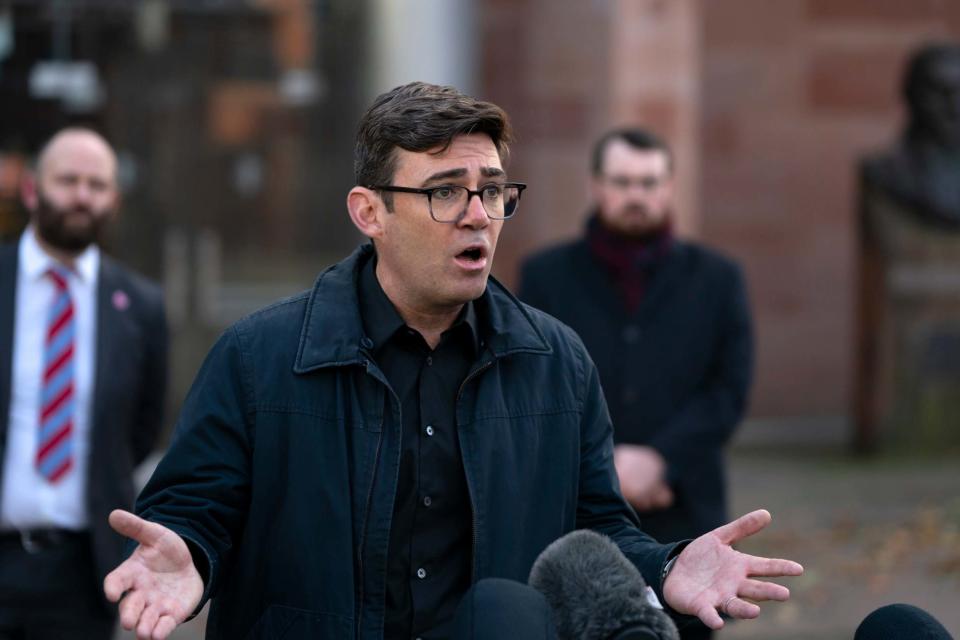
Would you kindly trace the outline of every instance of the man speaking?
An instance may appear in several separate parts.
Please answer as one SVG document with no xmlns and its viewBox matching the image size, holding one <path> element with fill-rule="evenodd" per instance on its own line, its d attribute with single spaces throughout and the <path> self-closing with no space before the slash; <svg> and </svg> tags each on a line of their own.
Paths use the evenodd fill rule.
<svg viewBox="0 0 960 640">
<path fill-rule="evenodd" d="M 730 546 L 767 525 L 770 514 L 759 510 L 684 545 L 661 545 L 640 531 L 635 517 L 620 495 L 614 466 L 610 421 L 595 369 L 578 337 L 557 321 L 519 302 L 489 275 L 501 228 L 518 211 L 524 184 L 510 181 L 505 170 L 511 128 L 502 109 L 449 88 L 414 82 L 379 96 L 361 119 L 355 151 L 356 186 L 347 194 L 348 215 L 370 242 L 320 275 L 312 290 L 259 311 L 227 330 L 210 352 L 183 407 L 173 444 L 137 502 L 137 515 L 114 511 L 110 524 L 140 545 L 105 581 L 106 596 L 120 603 L 121 624 L 143 638 L 162 638 L 211 598 L 208 638 L 431 638 L 466 637 L 454 621 L 458 603 L 486 577 L 524 582 L 538 554 L 553 541 L 576 529 L 590 529 L 609 536 L 674 612 L 695 615 L 715 629 L 723 625 L 720 612 L 739 619 L 758 616 L 757 600 L 786 600 L 787 588 L 754 577 L 801 574 L 798 563 L 746 556 Z M 475 619 L 495 625 L 495 615 Z"/>
</svg>

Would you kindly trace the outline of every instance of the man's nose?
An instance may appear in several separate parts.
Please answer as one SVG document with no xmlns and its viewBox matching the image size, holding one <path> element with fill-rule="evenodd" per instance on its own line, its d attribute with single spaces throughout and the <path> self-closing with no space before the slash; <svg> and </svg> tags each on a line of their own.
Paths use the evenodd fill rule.
<svg viewBox="0 0 960 640">
<path fill-rule="evenodd" d="M 460 224 L 474 228 L 483 228 L 489 224 L 489 218 L 482 202 L 480 194 L 469 194 L 466 209 L 460 221 Z"/>
<path fill-rule="evenodd" d="M 634 181 L 636 182 L 631 182 L 627 190 L 627 193 L 634 197 L 639 196 L 646 196 L 647 194 L 652 192 L 656 189 L 657 185 L 652 185 L 642 181 Z"/>
<path fill-rule="evenodd" d="M 94 193 L 90 186 L 82 181 L 78 181 L 74 186 L 72 190 L 72 194 L 74 201 L 78 204 L 82 204 L 87 205 L 91 203 Z"/>
</svg>

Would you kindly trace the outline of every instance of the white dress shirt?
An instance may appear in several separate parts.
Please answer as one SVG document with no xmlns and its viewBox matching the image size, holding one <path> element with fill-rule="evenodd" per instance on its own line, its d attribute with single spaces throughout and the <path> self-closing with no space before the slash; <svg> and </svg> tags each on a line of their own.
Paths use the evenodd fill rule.
<svg viewBox="0 0 960 640">
<path fill-rule="evenodd" d="M 0 506 L 0 530 L 54 527 L 81 530 L 88 526 L 85 488 L 89 455 L 95 369 L 96 335 L 96 300 L 100 253 L 93 244 L 80 255 L 68 277 L 68 285 L 75 312 L 75 338 L 74 373 L 75 413 L 73 417 L 73 466 L 62 479 L 52 484 L 40 475 L 35 466 L 39 425 L 44 344 L 50 306 L 56 294 L 54 282 L 46 274 L 49 269 L 59 264 L 40 248 L 32 228 L 28 227 L 20 238 L 14 318 L 12 384 Z"/>
</svg>

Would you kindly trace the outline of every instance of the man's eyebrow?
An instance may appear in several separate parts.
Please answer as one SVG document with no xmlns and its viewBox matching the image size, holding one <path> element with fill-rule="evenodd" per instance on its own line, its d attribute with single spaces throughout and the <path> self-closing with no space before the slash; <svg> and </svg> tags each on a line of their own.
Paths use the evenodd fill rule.
<svg viewBox="0 0 960 640">
<path fill-rule="evenodd" d="M 434 173 L 423 181 L 423 184 L 425 184 L 451 178 L 457 178 L 466 175 L 467 171 L 465 168 L 457 168 Z"/>
<path fill-rule="evenodd" d="M 423 185 L 451 178 L 461 178 L 467 174 L 466 168 L 456 168 L 435 173 L 431 175 L 423 181 Z M 506 175 L 504 171 L 497 167 L 483 167 L 479 170 L 484 177 L 502 177 Z"/>
</svg>

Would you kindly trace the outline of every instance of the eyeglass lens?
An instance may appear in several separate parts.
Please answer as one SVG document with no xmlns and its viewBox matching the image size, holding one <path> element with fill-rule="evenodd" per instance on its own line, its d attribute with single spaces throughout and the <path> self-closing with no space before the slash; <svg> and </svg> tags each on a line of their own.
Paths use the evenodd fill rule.
<svg viewBox="0 0 960 640">
<path fill-rule="evenodd" d="M 461 186 L 447 186 L 436 189 L 432 192 L 431 201 L 432 213 L 435 219 L 442 221 L 450 221 L 458 219 L 468 207 L 469 190 Z M 481 202 L 488 216 L 493 219 L 505 219 L 514 215 L 518 207 L 520 196 L 520 191 L 517 187 L 496 185 L 490 185 L 481 189 Z"/>
</svg>

